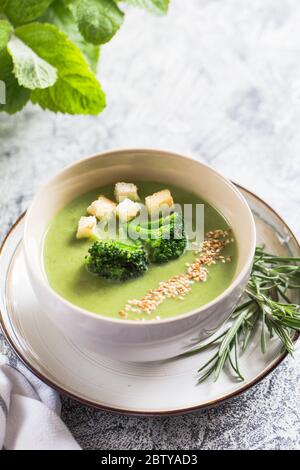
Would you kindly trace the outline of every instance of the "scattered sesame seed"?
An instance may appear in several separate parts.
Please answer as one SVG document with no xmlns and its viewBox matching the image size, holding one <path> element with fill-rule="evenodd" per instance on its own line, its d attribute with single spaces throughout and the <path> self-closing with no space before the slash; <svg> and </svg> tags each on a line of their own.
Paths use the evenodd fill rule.
<svg viewBox="0 0 300 470">
<path fill-rule="evenodd" d="M 223 263 L 233 261 L 231 256 L 224 257 L 220 253 L 229 243 L 235 240 L 232 238 L 228 239 L 231 229 L 225 230 L 218 229 L 216 230 L 207 232 L 206 238 L 201 244 L 198 250 L 194 252 L 198 256 L 193 263 L 185 263 L 187 269 L 185 273 L 174 276 L 166 281 L 160 281 L 157 288 L 149 290 L 147 294 L 141 299 L 134 299 L 128 300 L 123 310 L 118 313 L 123 318 L 128 318 L 128 312 L 132 312 L 140 314 L 143 313 L 150 315 L 157 309 L 162 302 L 168 298 L 177 298 L 184 301 L 185 296 L 190 292 L 192 284 L 196 282 L 206 282 L 208 278 L 208 271 L 207 267 L 214 265 L 219 261 Z M 135 318 L 135 320 L 140 320 L 145 321 L 145 318 Z M 154 318 L 160 320 L 159 315 Z M 194 241 L 192 244 L 197 245 Z"/>
<path fill-rule="evenodd" d="M 125 310 L 121 310 L 120 312 L 119 310 L 119 315 L 120 317 L 125 319 L 128 318 L 128 314 Z"/>
</svg>

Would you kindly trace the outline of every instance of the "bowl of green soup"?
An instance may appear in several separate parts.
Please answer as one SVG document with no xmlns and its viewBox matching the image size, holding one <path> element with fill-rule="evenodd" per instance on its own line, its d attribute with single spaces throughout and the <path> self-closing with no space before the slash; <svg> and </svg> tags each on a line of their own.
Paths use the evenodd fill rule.
<svg viewBox="0 0 300 470">
<path fill-rule="evenodd" d="M 208 337 L 226 320 L 238 303 L 248 280 L 254 254 L 256 237 L 253 216 L 243 196 L 233 184 L 211 168 L 189 157 L 157 150 L 132 149 L 98 154 L 68 166 L 38 191 L 26 215 L 24 234 L 24 251 L 29 278 L 41 307 L 41 315 L 46 315 L 78 346 L 114 359 L 137 362 L 162 360 L 177 356 L 192 347 L 194 342 Z"/>
</svg>

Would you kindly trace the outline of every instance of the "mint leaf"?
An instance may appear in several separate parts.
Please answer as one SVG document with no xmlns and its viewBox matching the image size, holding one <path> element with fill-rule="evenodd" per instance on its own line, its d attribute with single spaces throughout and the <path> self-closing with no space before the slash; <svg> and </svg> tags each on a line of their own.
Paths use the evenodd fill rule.
<svg viewBox="0 0 300 470">
<path fill-rule="evenodd" d="M 87 60 L 91 67 L 94 72 L 96 72 L 98 62 L 99 58 L 100 52 L 99 46 L 94 45 L 86 42 L 80 32 L 77 25 L 73 14 L 70 8 L 59 0 L 55 0 L 51 5 L 42 19 L 46 22 L 54 24 L 62 31 L 66 34 L 73 43 L 78 46 Z"/>
<path fill-rule="evenodd" d="M 58 112 L 74 114 L 98 114 L 105 108 L 105 96 L 98 81 L 89 68 L 80 49 L 71 42 L 65 34 L 61 32 L 53 25 L 42 23 L 32 23 L 20 27 L 16 29 L 15 34 L 40 57 L 57 69 L 58 79 L 52 87 L 42 90 L 34 90 L 31 95 L 31 98 L 34 103 L 39 103 L 43 108 Z"/>
<path fill-rule="evenodd" d="M 170 0 L 123 0 L 127 3 L 133 6 L 135 6 L 143 8 L 147 10 L 152 13 L 159 15 L 166 14 L 168 11 Z"/>
<path fill-rule="evenodd" d="M 5 13 L 14 25 L 21 25 L 29 22 L 34 20 L 43 15 L 43 14 L 52 2 L 54 0 L 9 0 L 6 5 L 4 9 Z"/>
<path fill-rule="evenodd" d="M 7 4 L 7 1 L 9 0 L 0 0 L 0 12 L 4 12 L 5 8 Z"/>
<path fill-rule="evenodd" d="M 53 87 L 46 90 L 36 90 L 32 92 L 31 98 L 32 102 L 40 105 L 44 109 L 48 109 L 55 112 L 59 112 L 71 114 L 99 114 L 105 106 L 105 100 L 103 91 L 100 100 L 99 93 L 95 93 L 95 89 L 93 83 L 88 78 L 80 76 L 70 76 L 66 79 L 59 79 Z"/>
<path fill-rule="evenodd" d="M 8 43 L 7 47 L 10 54 L 11 54 L 14 66 L 13 70 L 14 74 L 18 81 L 19 85 L 23 86 L 26 88 L 33 90 L 37 88 L 47 88 L 53 85 L 57 78 L 57 73 L 55 68 L 37 55 L 35 52 L 17 37 L 13 36 Z"/>
<path fill-rule="evenodd" d="M 10 56 L 6 50 L 2 50 L 0 53 L 0 80 L 4 83 L 5 87 L 5 94 L 6 104 L 0 104 L 0 111 L 4 111 L 10 114 L 13 114 L 21 110 L 25 105 L 29 99 L 30 95 L 30 91 L 20 86 L 17 81 L 13 74 L 13 65 L 12 60 Z"/>
<path fill-rule="evenodd" d="M 4 19 L 0 19 L 0 50 L 6 47 L 8 41 L 13 30 L 12 26 L 11 25 L 8 21 Z"/>
<path fill-rule="evenodd" d="M 78 2 L 73 6 L 79 29 L 85 40 L 93 44 L 103 44 L 109 41 L 115 34 L 123 23 L 124 13 L 121 11 L 113 0 L 78 0 Z"/>
</svg>

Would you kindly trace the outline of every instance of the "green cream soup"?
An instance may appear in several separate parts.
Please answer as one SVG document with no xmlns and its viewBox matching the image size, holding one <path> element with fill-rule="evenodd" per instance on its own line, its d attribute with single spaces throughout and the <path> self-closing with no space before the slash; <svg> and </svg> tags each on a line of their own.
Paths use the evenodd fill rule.
<svg viewBox="0 0 300 470">
<path fill-rule="evenodd" d="M 120 319 L 119 313 L 130 299 L 142 299 L 150 289 L 156 289 L 161 281 L 166 281 L 176 275 L 186 273 L 188 263 L 192 263 L 197 256 L 193 250 L 188 250 L 179 258 L 162 265 L 151 264 L 148 271 L 139 278 L 123 282 L 112 282 L 93 275 L 87 271 L 84 260 L 89 248 L 94 241 L 88 239 L 76 240 L 76 232 L 79 218 L 86 213 L 86 208 L 101 194 L 114 200 L 114 185 L 94 190 L 78 197 L 57 213 L 50 225 L 45 237 L 43 254 L 45 271 L 51 287 L 59 294 L 70 302 L 82 308 L 108 317 Z M 222 293 L 230 284 L 234 276 L 237 263 L 237 247 L 233 237 L 230 242 L 221 253 L 225 258 L 230 256 L 233 261 L 224 263 L 219 261 L 214 265 L 208 266 L 208 277 L 206 282 L 196 282 L 191 285 L 191 290 L 183 299 L 175 298 L 164 300 L 152 314 L 128 312 L 128 320 L 144 319 L 149 320 L 158 317 L 162 319 L 181 315 L 199 307 L 209 302 Z M 218 229 L 227 229 L 228 225 L 225 219 L 216 209 L 197 196 L 181 189 L 160 183 L 138 182 L 140 196 L 143 201 L 146 196 L 167 187 L 171 192 L 175 202 L 181 204 L 204 204 L 204 226 L 205 232 Z"/>
</svg>

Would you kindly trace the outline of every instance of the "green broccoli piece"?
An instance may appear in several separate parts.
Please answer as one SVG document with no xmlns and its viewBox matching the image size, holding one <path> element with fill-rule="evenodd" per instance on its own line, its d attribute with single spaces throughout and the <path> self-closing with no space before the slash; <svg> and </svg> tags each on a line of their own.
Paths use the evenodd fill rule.
<svg viewBox="0 0 300 470">
<path fill-rule="evenodd" d="M 147 254 L 143 246 L 139 243 L 124 243 L 118 240 L 97 240 L 90 248 L 86 257 L 86 264 L 89 271 L 103 278 L 116 281 L 123 281 L 140 276 L 146 271 L 147 271 L 149 263 Z"/>
<path fill-rule="evenodd" d="M 148 253 L 150 261 L 153 263 L 164 263 L 179 257 L 184 253 L 187 245 L 187 241 L 182 214 L 175 212 L 170 215 L 148 223 L 146 225 L 142 224 L 138 225 L 132 223 L 128 224 L 129 234 L 131 233 L 137 235 L 139 240 L 143 243 Z"/>
<path fill-rule="evenodd" d="M 118 239 L 97 239 L 89 249 L 85 260 L 87 268 L 90 272 L 106 279 L 117 281 L 123 281 L 137 277 L 141 275 L 148 270 L 149 262 L 156 263 L 165 263 L 182 255 L 186 249 L 187 243 L 187 238 L 184 229 L 184 224 L 181 214 L 177 213 L 173 213 L 170 215 L 155 221 L 143 224 L 138 224 L 131 222 L 125 225 L 129 238 L 125 241 Z M 134 234 L 136 239 L 132 240 Z"/>
</svg>

